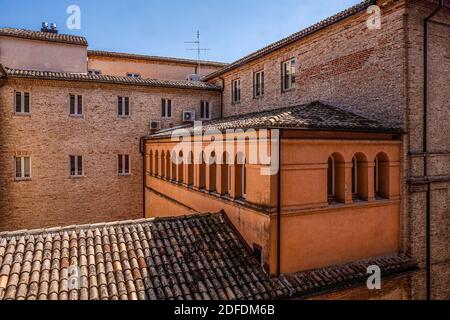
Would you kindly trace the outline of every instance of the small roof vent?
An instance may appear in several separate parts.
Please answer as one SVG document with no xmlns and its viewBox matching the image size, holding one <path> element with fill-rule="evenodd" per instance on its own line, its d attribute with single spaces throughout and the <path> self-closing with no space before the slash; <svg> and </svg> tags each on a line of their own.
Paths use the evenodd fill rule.
<svg viewBox="0 0 450 320">
<path fill-rule="evenodd" d="M 51 33 L 56 34 L 58 34 L 58 32 L 56 23 L 52 23 L 50 24 L 47 22 L 42 22 L 41 28 L 41 32 Z"/>
</svg>

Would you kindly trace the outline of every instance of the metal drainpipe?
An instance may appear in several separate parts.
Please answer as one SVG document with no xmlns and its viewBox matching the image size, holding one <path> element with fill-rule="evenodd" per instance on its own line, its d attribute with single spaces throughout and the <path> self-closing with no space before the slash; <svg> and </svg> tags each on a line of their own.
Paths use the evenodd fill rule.
<svg viewBox="0 0 450 320">
<path fill-rule="evenodd" d="M 431 184 L 428 180 L 428 103 L 428 24 L 432 17 L 434 17 L 444 6 L 444 0 L 439 0 L 439 5 L 429 16 L 424 19 L 424 80 L 424 97 L 423 120 L 423 142 L 424 164 L 424 177 L 427 181 L 426 204 L 426 294 L 427 300 L 431 300 L 431 203 L 430 205 L 431 197 Z"/>
<path fill-rule="evenodd" d="M 279 277 L 281 273 L 281 217 L 281 158 L 282 160 L 281 153 L 281 147 L 282 135 L 283 131 L 281 129 L 280 131 L 278 145 L 278 153 L 279 157 L 278 159 L 279 165 L 277 177 L 277 241 L 277 267 L 276 265 L 277 270 L 276 275 L 277 273 L 277 277 Z"/>
</svg>

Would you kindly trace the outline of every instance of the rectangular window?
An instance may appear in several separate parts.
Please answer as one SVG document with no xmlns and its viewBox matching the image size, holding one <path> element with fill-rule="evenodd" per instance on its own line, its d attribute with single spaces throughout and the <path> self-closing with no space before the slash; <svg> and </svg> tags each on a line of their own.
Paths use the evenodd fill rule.
<svg viewBox="0 0 450 320">
<path fill-rule="evenodd" d="M 71 155 L 70 158 L 70 175 L 73 177 L 79 177 L 83 176 L 83 161 L 82 156 L 77 156 Z"/>
<path fill-rule="evenodd" d="M 137 79 L 141 78 L 141 75 L 136 73 L 127 73 L 127 77 L 133 78 L 137 78 Z"/>
<path fill-rule="evenodd" d="M 91 69 L 92 70 L 88 70 L 88 74 L 91 75 L 100 75 L 102 74 L 101 70 L 97 70 Z"/>
<path fill-rule="evenodd" d="M 118 116 L 121 117 L 126 117 L 130 115 L 130 108 L 129 101 L 129 97 L 126 97 L 118 96 Z"/>
<path fill-rule="evenodd" d="M 24 114 L 29 114 L 30 112 L 30 93 L 28 92 L 17 92 L 16 90 L 14 97 L 14 109 L 15 113 Z"/>
<path fill-rule="evenodd" d="M 282 63 L 282 89 L 283 91 L 287 91 L 295 89 L 295 58 L 290 60 Z"/>
<path fill-rule="evenodd" d="M 259 71 L 254 73 L 253 81 L 254 85 L 254 98 L 256 98 L 260 97 L 264 95 L 264 71 Z"/>
<path fill-rule="evenodd" d="M 15 178 L 19 180 L 22 179 L 29 179 L 31 178 L 30 165 L 30 157 L 26 156 L 18 156 L 14 158 L 15 170 Z"/>
<path fill-rule="evenodd" d="M 201 101 L 201 119 L 204 120 L 209 120 L 210 118 L 210 103 L 207 101 Z"/>
<path fill-rule="evenodd" d="M 172 101 L 169 99 L 162 99 L 161 108 L 161 116 L 164 118 L 171 118 L 172 116 Z"/>
<path fill-rule="evenodd" d="M 70 116 L 82 116 L 83 114 L 83 99 L 81 95 L 78 95 L 70 94 Z"/>
<path fill-rule="evenodd" d="M 241 99 L 241 92 L 240 83 L 240 79 L 238 79 L 232 81 L 232 103 L 239 103 Z"/>
<path fill-rule="evenodd" d="M 130 159 L 129 155 L 118 155 L 118 174 L 121 175 L 129 175 L 130 173 Z"/>
</svg>

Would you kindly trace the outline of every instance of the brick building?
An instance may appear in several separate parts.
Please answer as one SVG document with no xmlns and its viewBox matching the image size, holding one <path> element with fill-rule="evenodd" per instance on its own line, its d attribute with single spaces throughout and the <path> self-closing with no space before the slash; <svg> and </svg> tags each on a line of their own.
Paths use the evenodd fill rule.
<svg viewBox="0 0 450 320">
<path fill-rule="evenodd" d="M 206 62 L 200 71 L 207 74 L 202 82 L 185 80 L 186 76 L 198 71 L 194 61 L 87 50 L 87 41 L 82 37 L 0 28 L 0 108 L 1 112 L 0 129 L 2 173 L 0 177 L 0 228 L 4 230 L 99 222 L 157 216 L 177 216 L 192 212 L 225 212 L 241 239 L 270 273 L 291 275 L 297 272 L 317 280 L 318 267 L 324 275 L 349 266 L 360 265 L 357 261 L 386 261 L 376 256 L 410 256 L 420 269 L 386 284 L 390 292 L 378 298 L 437 299 L 450 298 L 449 150 L 450 4 L 448 0 L 367 0 L 228 65 Z M 234 164 L 236 154 L 224 156 L 232 162 L 215 166 L 190 162 L 190 154 L 177 155 L 188 160 L 180 164 L 172 163 L 171 127 L 182 124 L 182 111 L 196 111 L 197 119 L 207 121 L 205 127 L 222 131 L 231 128 L 278 129 L 281 133 L 281 173 L 267 177 L 260 174 L 261 164 Z M 0 294 L 14 296 L 17 285 L 11 279 L 20 273 L 6 273 L 0 282 Z M 370 297 L 366 288 L 331 293 L 330 298 Z M 149 120 L 160 120 L 164 131 L 147 136 Z M 289 292 L 307 290 L 294 282 L 302 275 L 287 280 Z M 3 246 L 5 255 L 17 249 L 15 242 Z M 411 265 L 403 259 L 386 258 L 395 265 Z M 370 25 L 380 14 L 381 27 Z M 302 187 L 305 191 L 300 194 L 291 186 Z M 48 51 L 48 61 L 38 53 Z M 244 149 L 253 142 L 243 139 Z M 332 287 L 330 279 L 321 281 Z"/>
</svg>

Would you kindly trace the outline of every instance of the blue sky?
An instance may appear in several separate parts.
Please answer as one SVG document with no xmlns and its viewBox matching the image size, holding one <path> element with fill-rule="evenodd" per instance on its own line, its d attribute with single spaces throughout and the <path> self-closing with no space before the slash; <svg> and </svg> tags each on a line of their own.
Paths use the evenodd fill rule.
<svg viewBox="0 0 450 320">
<path fill-rule="evenodd" d="M 183 42 L 195 39 L 196 30 L 201 30 L 202 46 L 213 50 L 202 54 L 202 59 L 231 62 L 237 59 L 359 2 L 360 0 L 204 0 L 133 0 L 123 1 L 109 0 L 0 0 L 0 27 L 13 27 L 39 30 L 42 21 L 56 22 L 60 32 L 86 36 L 91 49 L 190 58 L 196 58 L 196 52 L 186 50 L 190 45 Z M 66 29 L 67 7 L 73 3 L 81 8 L 81 30 Z"/>
</svg>

